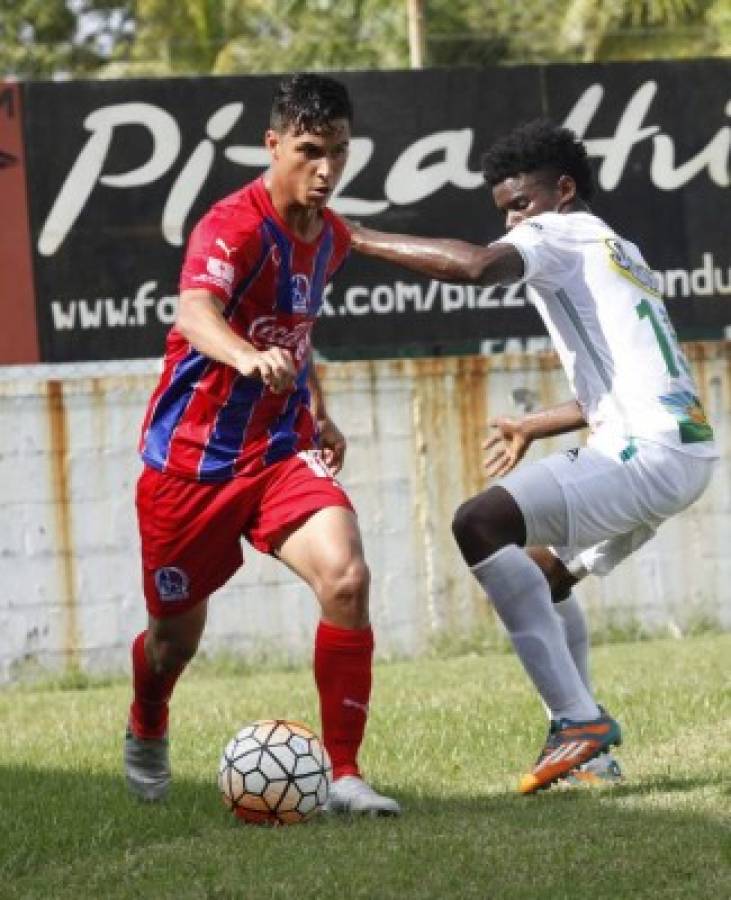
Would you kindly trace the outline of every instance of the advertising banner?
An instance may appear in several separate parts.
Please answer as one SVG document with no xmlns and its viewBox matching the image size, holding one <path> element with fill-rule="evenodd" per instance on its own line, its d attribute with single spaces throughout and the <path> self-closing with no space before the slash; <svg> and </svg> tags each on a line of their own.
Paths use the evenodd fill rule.
<svg viewBox="0 0 731 900">
<path fill-rule="evenodd" d="M 350 89 L 356 112 L 349 163 L 332 206 L 339 213 L 375 228 L 488 242 L 504 230 L 480 175 L 480 155 L 496 138 L 521 122 L 543 115 L 572 127 L 586 142 L 599 185 L 592 209 L 638 246 L 662 279 L 670 313 L 683 338 L 722 337 L 731 320 L 730 169 L 731 128 L 730 61 L 706 61 L 352 73 L 336 74 Z M 261 174 L 268 162 L 262 141 L 278 76 L 49 83 L 24 85 L 27 172 L 38 328 L 42 359 L 52 362 L 158 356 L 175 311 L 178 276 L 186 239 L 196 221 L 213 202 Z M 354 347 L 396 353 L 413 344 L 440 353 L 463 341 L 544 334 L 542 325 L 517 285 L 508 289 L 439 283 L 353 254 L 330 288 L 314 342 L 325 355 Z"/>
</svg>

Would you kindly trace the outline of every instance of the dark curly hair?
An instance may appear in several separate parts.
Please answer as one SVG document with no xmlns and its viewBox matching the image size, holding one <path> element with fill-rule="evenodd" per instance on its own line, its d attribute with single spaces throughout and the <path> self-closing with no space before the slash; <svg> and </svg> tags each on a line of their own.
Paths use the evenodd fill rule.
<svg viewBox="0 0 731 900">
<path fill-rule="evenodd" d="M 584 200 L 590 200 L 594 192 L 594 185 L 585 147 L 572 131 L 558 126 L 546 119 L 539 119 L 523 124 L 499 140 L 482 156 L 482 167 L 485 180 L 492 187 L 508 178 L 521 174 L 542 171 L 560 176 L 569 174 L 576 183 L 578 195 Z"/>
<path fill-rule="evenodd" d="M 270 119 L 270 127 L 279 131 L 285 131 L 291 127 L 297 134 L 307 131 L 317 133 L 327 131 L 334 119 L 346 119 L 352 123 L 353 117 L 353 109 L 347 90 L 343 84 L 328 76 L 306 73 L 299 73 L 284 79 L 280 84 L 274 97 Z"/>
</svg>

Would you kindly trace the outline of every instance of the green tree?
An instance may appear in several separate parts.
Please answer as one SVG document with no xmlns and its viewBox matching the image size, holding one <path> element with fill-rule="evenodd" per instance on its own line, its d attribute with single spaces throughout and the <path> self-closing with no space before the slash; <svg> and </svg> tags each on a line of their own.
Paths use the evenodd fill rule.
<svg viewBox="0 0 731 900">
<path fill-rule="evenodd" d="M 135 7 L 135 38 L 127 59 L 114 62 L 105 69 L 104 75 L 205 73 L 226 74 L 242 72 L 293 71 L 302 69 L 397 68 L 408 64 L 405 6 L 384 0 L 246 0 L 137 0 Z"/>
<path fill-rule="evenodd" d="M 119 50 L 125 41 L 133 3 L 122 0 L 74 0 L 68 3 L 64 0 L 0 0 L 0 75 L 22 77 L 49 77 L 60 73 L 83 74 L 94 71 L 107 61 L 108 54 L 114 46 Z"/>
<path fill-rule="evenodd" d="M 405 68 L 409 65 L 406 0 L 0 0 L 0 72 L 22 76 L 47 76 L 62 72 L 117 77 L 335 69 Z M 427 66 L 447 66 L 556 61 L 592 61 L 721 55 L 731 54 L 731 2 L 723 0 L 521 0 L 425 0 Z"/>
<path fill-rule="evenodd" d="M 622 59 L 682 58 L 712 55 L 727 55 L 731 49 L 731 6 L 727 0 L 618 0 L 612 3 L 598 3 L 594 0 L 572 0 L 568 3 L 560 32 L 559 40 L 567 57 L 588 61 Z"/>
<path fill-rule="evenodd" d="M 513 3 L 508 0 L 489 0 L 479 3 L 468 0 L 430 0 L 427 4 L 427 56 L 430 65 L 482 64 L 486 62 L 522 63 L 560 61 L 605 61 L 615 59 L 679 58 L 695 56 L 728 55 L 731 51 L 731 5 L 728 0 L 548 0 Z"/>
</svg>

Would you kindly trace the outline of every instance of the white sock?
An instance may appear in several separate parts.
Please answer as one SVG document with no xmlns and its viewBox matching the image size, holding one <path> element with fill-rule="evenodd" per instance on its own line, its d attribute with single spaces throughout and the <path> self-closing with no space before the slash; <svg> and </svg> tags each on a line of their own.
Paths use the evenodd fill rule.
<svg viewBox="0 0 731 900">
<path fill-rule="evenodd" d="M 583 683 L 589 692 L 593 694 L 589 670 L 589 652 L 590 642 L 586 618 L 582 608 L 575 594 L 571 593 L 566 599 L 554 604 L 553 608 L 561 618 L 564 628 L 567 644 L 575 665 Z"/>
<path fill-rule="evenodd" d="M 561 621 L 553 608 L 548 582 L 538 566 L 517 545 L 509 545 L 471 568 L 473 573 L 488 595 L 507 630 L 517 654 L 534 685 L 556 719 L 589 720 L 599 717 L 600 712 L 583 682 L 570 653 Z"/>
</svg>

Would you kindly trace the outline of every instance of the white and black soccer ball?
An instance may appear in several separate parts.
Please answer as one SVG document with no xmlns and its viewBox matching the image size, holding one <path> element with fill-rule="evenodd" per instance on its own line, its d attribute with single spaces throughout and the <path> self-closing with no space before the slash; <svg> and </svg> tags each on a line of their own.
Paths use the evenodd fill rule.
<svg viewBox="0 0 731 900">
<path fill-rule="evenodd" d="M 295 824 L 311 818 L 325 804 L 331 780 L 331 762 L 321 740 L 311 729 L 297 722 L 277 719 L 255 721 L 242 728 L 226 745 L 221 758 L 218 771 L 218 784 L 225 803 L 237 817 L 247 822 L 259 824 Z"/>
</svg>

